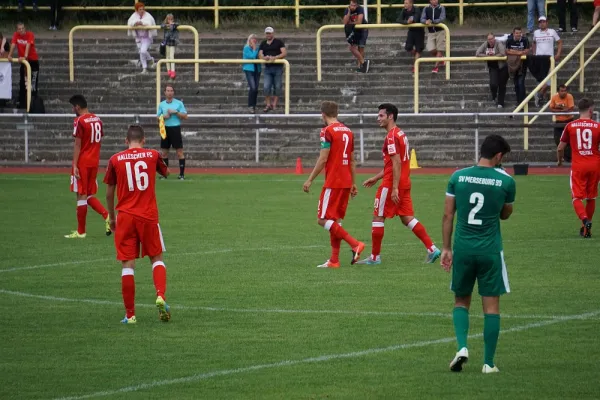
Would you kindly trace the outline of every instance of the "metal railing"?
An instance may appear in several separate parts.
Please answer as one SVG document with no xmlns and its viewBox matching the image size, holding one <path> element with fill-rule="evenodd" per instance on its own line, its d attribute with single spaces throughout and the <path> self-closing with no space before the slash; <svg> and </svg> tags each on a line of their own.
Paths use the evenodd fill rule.
<svg viewBox="0 0 600 400">
<path fill-rule="evenodd" d="M 31 82 L 32 72 L 30 63 L 27 60 L 23 59 L 22 60 L 14 59 L 10 61 L 6 58 L 0 58 L 0 62 L 4 62 L 21 63 L 25 66 L 26 70 L 26 80 L 27 78 L 26 87 L 27 89 L 26 102 L 27 100 L 26 109 L 29 113 L 30 110 L 31 101 L 32 93 Z"/>
<path fill-rule="evenodd" d="M 403 29 L 423 27 L 423 28 L 430 27 L 439 27 L 443 29 L 445 33 L 446 44 L 445 53 L 447 58 L 450 58 L 450 33 L 448 27 L 444 24 L 437 24 L 427 25 L 419 23 L 404 25 L 406 24 L 393 23 L 391 24 L 359 24 L 355 25 L 355 29 L 396 29 L 398 28 Z M 321 47 L 322 35 L 324 31 L 337 29 L 338 30 L 344 30 L 344 25 L 324 25 L 317 30 L 316 39 L 317 76 L 318 81 L 322 81 L 322 52 Z M 450 80 L 450 65 L 448 64 L 446 71 L 446 79 Z"/>
<path fill-rule="evenodd" d="M 261 60 L 239 59 L 178 59 L 174 60 L 166 59 L 162 59 L 157 62 L 156 71 L 156 92 L 157 110 L 161 100 L 161 66 L 166 63 L 185 64 L 267 64 L 284 64 L 285 83 L 284 92 L 285 110 L 285 114 L 289 114 L 290 108 L 290 65 L 288 61 L 284 59 L 279 59 L 271 61 Z"/>
<path fill-rule="evenodd" d="M 161 26 L 133 26 L 133 27 L 125 25 L 79 25 L 72 28 L 69 33 L 69 71 L 70 81 L 74 83 L 74 51 L 73 36 L 75 32 L 83 30 L 89 31 L 92 30 L 100 31 L 143 30 L 155 30 L 162 31 Z M 193 32 L 194 40 L 194 55 L 195 59 L 199 59 L 199 33 L 195 27 L 188 25 L 180 25 L 177 30 Z M 195 65 L 195 81 L 199 82 L 199 71 L 198 64 Z"/>
<path fill-rule="evenodd" d="M 459 62 L 490 61 L 506 61 L 507 57 L 478 57 L 426 57 L 420 58 L 415 61 L 414 86 L 414 113 L 417 114 L 419 109 L 419 67 L 421 63 L 430 62 L 430 63 L 449 60 Z M 528 136 L 529 132 L 527 126 L 524 126 L 524 149 L 528 151 Z M 523 114 L 524 124 L 527 125 L 529 116 L 528 111 L 528 105 L 525 103 L 525 113 Z M 555 75 L 550 76 L 552 91 L 556 91 L 556 79 Z M 551 56 L 550 61 L 550 66 L 552 72 L 555 66 L 555 60 Z M 525 60 L 527 56 L 522 56 L 521 59 Z M 544 79 L 544 84 L 548 80 Z M 447 64 L 446 69 L 450 68 Z"/>
<path fill-rule="evenodd" d="M 291 120 L 296 119 L 314 119 L 319 123 L 315 126 L 321 127 L 321 114 L 193 114 L 188 114 L 189 119 L 214 119 L 219 121 L 244 118 L 249 120 L 247 127 L 255 127 L 255 162 L 260 163 L 261 145 L 261 129 L 265 128 L 263 121 L 271 119 Z M 480 120 L 485 117 L 493 117 L 512 116 L 512 113 L 436 113 L 420 114 L 404 113 L 397 116 L 401 119 L 400 126 L 405 128 L 413 125 L 407 121 L 418 117 L 418 121 L 413 124 L 417 127 L 422 127 L 424 121 L 439 118 L 461 118 L 468 121 L 463 124 L 472 126 L 474 135 L 473 140 L 474 161 L 477 162 L 479 158 L 479 130 L 481 126 L 488 127 L 491 125 Z M 65 118 L 65 127 L 72 122 L 73 114 L 0 114 L 0 120 L 19 118 L 23 119 L 23 124 L 18 124 L 18 129 L 24 130 L 24 162 L 29 163 L 29 132 L 36 126 L 32 124 L 32 120 Z M 371 113 L 348 113 L 339 115 L 338 119 L 354 118 L 358 119 L 358 123 L 348 123 L 349 127 L 358 135 L 359 151 L 359 159 L 361 163 L 365 163 L 365 129 L 378 129 L 376 122 L 377 114 Z M 108 126 L 107 119 L 119 119 L 124 120 L 122 133 L 126 131 L 126 125 L 130 123 L 138 124 L 143 120 L 147 120 L 156 126 L 156 135 L 158 139 L 158 127 L 155 114 L 96 114 L 101 118 L 106 118 L 103 125 Z M 559 113 L 542 113 L 536 112 L 527 115 L 572 115 L 579 114 L 575 112 Z M 272 129 L 285 129 L 286 125 L 272 125 Z M 599 112 L 594 112 L 595 119 L 599 121 Z M 365 120 L 374 122 L 365 126 Z M 314 135 L 316 139 L 318 131 L 315 127 Z M 70 140 L 68 136 L 64 140 Z M 381 148 L 377 143 L 377 149 Z M 502 126 L 507 127 L 503 122 Z M 148 133 L 147 138 L 152 134 Z"/>
<path fill-rule="evenodd" d="M 300 14 L 301 10 L 345 9 L 348 5 L 302 5 L 300 0 L 282 0 L 282 3 L 289 3 L 293 2 L 293 5 L 247 6 L 223 6 L 219 4 L 219 0 L 213 0 L 213 6 L 153 6 L 149 5 L 145 8 L 150 11 L 154 10 L 173 11 L 212 11 L 214 15 L 214 27 L 219 28 L 220 11 L 232 11 L 249 10 L 253 11 L 274 10 L 294 10 L 295 16 L 295 26 L 300 28 Z M 458 3 L 443 3 L 444 7 L 449 8 L 459 8 L 459 24 L 463 26 L 464 20 L 464 8 L 485 7 L 527 6 L 527 1 L 511 1 L 477 2 L 471 3 L 464 0 L 458 0 Z M 62 9 L 66 11 L 133 11 L 133 6 L 63 6 Z M 382 11 L 385 9 L 405 7 L 401 2 L 393 4 L 382 4 L 382 0 L 376 0 L 370 2 L 367 7 L 376 9 L 376 21 L 379 25 L 382 21 Z M 549 4 L 556 4 L 557 0 L 547 0 L 545 3 L 546 13 Z M 0 7 L 3 10 L 16 10 L 17 6 L 9 6 L 7 7 Z M 577 3 L 593 3 L 594 0 L 578 0 Z M 40 6 L 39 10 L 50 10 L 49 6 Z M 415 6 L 423 7 L 428 6 L 428 3 L 419 3 Z M 26 9 L 33 9 L 29 5 Z M 134 0 L 134 4 L 138 2 L 138 0 Z"/>
</svg>

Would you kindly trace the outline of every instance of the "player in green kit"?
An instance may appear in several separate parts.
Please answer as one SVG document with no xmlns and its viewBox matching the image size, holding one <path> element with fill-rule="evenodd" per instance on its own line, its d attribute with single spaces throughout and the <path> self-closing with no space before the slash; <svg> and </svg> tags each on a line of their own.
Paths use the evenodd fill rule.
<svg viewBox="0 0 600 400">
<path fill-rule="evenodd" d="M 468 360 L 467 340 L 469 327 L 469 310 L 475 281 L 477 281 L 479 294 L 481 295 L 484 315 L 484 360 L 483 373 L 500 372 L 493 362 L 500 329 L 499 296 L 510 291 L 504 255 L 499 221 L 508 219 L 512 213 L 516 189 L 514 179 L 502 169 L 497 167 L 501 162 L 504 155 L 510 152 L 510 147 L 504 138 L 498 135 L 489 135 L 484 141 L 481 147 L 481 157 L 478 165 L 455 172 L 448 183 L 443 221 L 443 248 L 440 265 L 449 273 L 452 267 L 452 281 L 451 288 L 455 295 L 455 306 L 453 312 L 453 320 L 458 347 L 458 351 L 450 364 L 450 371 L 459 372 Z M 451 245 L 455 213 L 457 216 L 456 231 L 453 246 Z"/>
</svg>

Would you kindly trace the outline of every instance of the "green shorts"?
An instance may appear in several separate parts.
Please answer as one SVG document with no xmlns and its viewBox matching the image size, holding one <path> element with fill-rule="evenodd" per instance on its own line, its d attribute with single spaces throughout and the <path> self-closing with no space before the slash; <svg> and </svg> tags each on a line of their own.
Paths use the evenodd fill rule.
<svg viewBox="0 0 600 400">
<path fill-rule="evenodd" d="M 481 296 L 492 297 L 498 296 L 510 292 L 510 288 L 508 278 L 506 266 L 503 252 L 486 255 L 473 255 L 462 252 L 455 252 L 453 256 L 453 264 L 451 290 L 459 297 L 464 297 L 472 294 L 475 282 L 476 280 L 478 284 L 478 291 Z"/>
</svg>

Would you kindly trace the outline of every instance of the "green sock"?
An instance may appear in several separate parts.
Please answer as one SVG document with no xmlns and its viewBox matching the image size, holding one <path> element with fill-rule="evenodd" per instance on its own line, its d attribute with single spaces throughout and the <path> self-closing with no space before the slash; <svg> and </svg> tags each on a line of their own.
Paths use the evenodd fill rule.
<svg viewBox="0 0 600 400">
<path fill-rule="evenodd" d="M 455 330 L 455 334 L 457 339 L 458 351 L 464 347 L 467 347 L 467 341 L 469 326 L 469 312 L 467 308 L 461 307 L 455 307 L 453 311 L 453 321 Z"/>
<path fill-rule="evenodd" d="M 500 314 L 484 314 L 484 344 L 485 348 L 484 363 L 490 366 L 490 367 L 494 367 L 494 358 L 496 350 L 500 329 Z"/>
</svg>

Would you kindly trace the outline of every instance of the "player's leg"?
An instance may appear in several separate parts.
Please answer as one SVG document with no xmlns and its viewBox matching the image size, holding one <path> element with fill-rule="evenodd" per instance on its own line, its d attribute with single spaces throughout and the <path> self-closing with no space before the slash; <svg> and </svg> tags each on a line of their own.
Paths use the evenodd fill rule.
<svg viewBox="0 0 600 400">
<path fill-rule="evenodd" d="M 158 223 L 143 223 L 137 222 L 137 226 L 138 234 L 141 239 L 141 243 L 142 257 L 149 256 L 152 266 L 153 280 L 156 292 L 156 306 L 158 309 L 159 319 L 164 322 L 168 322 L 171 316 L 169 307 L 165 300 L 166 284 L 166 266 L 163 260 L 163 252 L 166 251 L 162 234 L 160 227 Z"/>
<path fill-rule="evenodd" d="M 578 217 L 582 222 L 582 226 L 583 230 L 579 233 L 585 237 L 587 229 L 591 229 L 591 223 L 589 220 L 585 207 L 583 203 L 583 199 L 587 198 L 587 179 L 585 171 L 572 170 L 570 177 L 570 184 L 573 198 L 572 203 L 575 211 Z"/>
<path fill-rule="evenodd" d="M 472 293 L 476 279 L 476 266 L 471 255 L 455 252 L 453 256 L 453 260 L 451 290 L 455 293 L 455 302 L 453 312 L 453 323 L 457 345 L 457 352 L 450 364 L 450 370 L 454 372 L 458 372 L 462 371 L 463 364 L 467 362 L 469 357 L 468 350 L 469 314 Z"/>
<path fill-rule="evenodd" d="M 88 171 L 87 203 L 89 207 L 90 207 L 100 215 L 101 215 L 105 223 L 105 232 L 106 236 L 110 236 L 112 232 L 110 228 L 109 217 L 108 212 L 101 203 L 95 196 L 97 192 L 98 188 L 97 177 L 98 168 L 89 168 Z"/>
<path fill-rule="evenodd" d="M 372 225 L 372 250 L 370 256 L 357 262 L 357 264 L 366 265 L 376 265 L 381 264 L 381 247 L 385 229 L 385 218 L 392 218 L 395 216 L 396 206 L 391 199 L 390 189 L 382 186 L 380 186 L 375 196 Z"/>
<path fill-rule="evenodd" d="M 598 195 L 598 185 L 600 181 L 600 171 L 589 171 L 588 173 L 586 185 L 586 214 L 588 218 L 588 224 L 583 226 L 583 236 L 586 238 L 591 238 L 592 236 L 591 227 L 592 229 L 592 222 L 595 211 L 596 199 Z"/>
<path fill-rule="evenodd" d="M 439 249 L 435 245 L 428 234 L 425 227 L 414 216 L 414 212 L 412 202 L 410 195 L 410 190 L 400 190 L 399 193 L 400 202 L 397 208 L 397 214 L 400 218 L 403 224 L 412 231 L 414 235 L 418 237 L 424 245 L 427 251 L 427 257 L 426 262 L 431 263 L 435 262 L 440 257 L 441 253 Z"/>
<path fill-rule="evenodd" d="M 128 260 L 126 261 L 122 261 L 122 276 L 121 280 L 122 286 L 122 294 L 124 306 L 126 311 L 126 315 L 121 322 L 125 324 L 133 324 L 137 323 L 135 313 L 135 281 L 134 276 L 135 260 Z"/>
<path fill-rule="evenodd" d="M 337 221 L 344 218 L 350 194 L 350 189 L 345 189 L 323 188 L 320 198 L 318 208 L 318 215 L 317 223 L 329 232 L 331 236 L 344 241 L 349 244 L 352 249 L 353 257 L 351 264 L 355 264 L 364 248 L 364 243 L 360 242 L 350 235 Z"/>
<path fill-rule="evenodd" d="M 117 216 L 116 226 L 114 238 L 117 257 L 122 263 L 122 275 L 121 280 L 123 301 L 126 312 L 125 318 L 121 322 L 127 324 L 131 324 L 136 323 L 135 310 L 135 281 L 134 276 L 135 260 L 139 255 L 140 240 L 137 234 L 135 218 L 125 213 L 119 213 Z"/>
<path fill-rule="evenodd" d="M 88 205 L 87 200 L 87 190 L 88 186 L 87 173 L 87 169 L 83 168 L 79 170 L 79 178 L 75 177 L 73 171 L 71 178 L 71 191 L 75 192 L 76 196 L 76 207 L 77 229 L 71 233 L 65 236 L 65 238 L 74 239 L 86 237 L 86 221 Z"/>
<path fill-rule="evenodd" d="M 169 134 L 169 140 L 171 145 L 175 148 L 179 164 L 179 172 L 178 179 L 183 180 L 185 172 L 185 158 L 183 148 L 183 142 L 181 130 L 181 126 L 175 126 L 171 127 L 171 131 Z"/>
<path fill-rule="evenodd" d="M 179 176 L 178 178 L 182 180 L 184 179 L 185 171 L 185 158 L 183 150 L 183 148 L 176 148 L 176 151 L 179 162 Z"/>
<path fill-rule="evenodd" d="M 495 365 L 494 360 L 500 329 L 499 297 L 504 294 L 510 292 L 510 288 L 507 270 L 504 260 L 504 252 L 493 254 L 475 256 L 475 258 L 478 263 L 477 276 L 478 287 L 479 293 L 482 297 L 484 316 L 484 366 L 482 372 L 487 373 L 500 372 Z"/>
<path fill-rule="evenodd" d="M 163 139 L 161 138 L 160 148 L 161 158 L 167 167 L 169 166 L 169 153 L 171 145 L 170 139 L 169 136 L 169 128 L 165 126 L 166 133 L 166 137 Z M 160 175 L 159 179 L 167 179 L 161 176 Z"/>
</svg>

